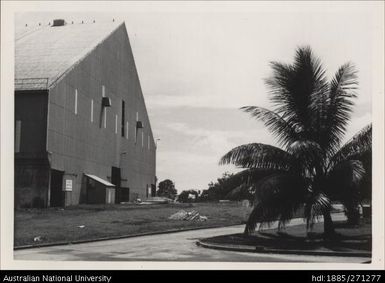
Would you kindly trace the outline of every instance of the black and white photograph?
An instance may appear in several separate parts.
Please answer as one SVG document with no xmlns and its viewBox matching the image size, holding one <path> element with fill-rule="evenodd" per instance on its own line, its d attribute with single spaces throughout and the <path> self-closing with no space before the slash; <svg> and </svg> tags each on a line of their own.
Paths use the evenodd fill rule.
<svg viewBox="0 0 385 283">
<path fill-rule="evenodd" d="M 239 268 L 252 269 L 305 268 L 384 269 L 384 1 L 156 1 L 14 2 L 2 1 L 1 24 L 1 268 L 61 269 L 66 268 L 109 269 L 178 268 L 196 269 Z"/>
</svg>

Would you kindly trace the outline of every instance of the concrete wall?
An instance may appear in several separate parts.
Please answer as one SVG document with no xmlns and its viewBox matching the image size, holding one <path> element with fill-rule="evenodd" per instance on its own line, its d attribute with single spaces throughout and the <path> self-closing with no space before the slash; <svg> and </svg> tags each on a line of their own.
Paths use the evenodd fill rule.
<svg viewBox="0 0 385 283">
<path fill-rule="evenodd" d="M 107 180 L 111 179 L 111 166 L 122 168 L 122 187 L 129 187 L 132 201 L 134 196 L 146 198 L 146 187 L 155 183 L 155 145 L 134 61 L 125 26 L 121 25 L 117 30 L 78 64 L 73 67 L 54 87 L 49 90 L 47 142 L 50 164 L 53 169 L 64 171 L 64 180 L 70 177 L 73 181 L 73 190 L 66 192 L 66 205 L 79 204 L 83 173 L 93 174 Z M 101 105 L 103 85 L 105 90 L 105 96 L 111 98 L 112 106 L 107 108 L 106 115 L 106 124 L 104 124 L 104 113 Z M 128 133 L 121 137 L 121 101 L 125 100 L 125 128 L 128 121 Z M 139 132 L 136 140 L 135 136 L 136 118 L 137 113 L 144 126 Z M 91 108 L 93 100 L 93 121 L 91 121 Z M 117 119 L 117 132 L 115 126 L 115 119 Z"/>
</svg>

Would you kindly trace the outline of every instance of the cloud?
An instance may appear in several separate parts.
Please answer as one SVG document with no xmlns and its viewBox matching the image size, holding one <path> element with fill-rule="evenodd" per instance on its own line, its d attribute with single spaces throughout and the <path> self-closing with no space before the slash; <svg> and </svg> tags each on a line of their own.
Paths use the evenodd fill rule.
<svg viewBox="0 0 385 283">
<path fill-rule="evenodd" d="M 189 141 L 190 139 L 188 150 L 199 150 L 203 152 L 209 153 L 212 155 L 218 156 L 218 154 L 222 154 L 236 145 L 228 140 L 229 132 L 217 130 L 209 130 L 202 128 L 194 128 L 183 123 L 174 122 L 167 125 L 170 130 L 178 132 L 178 133 L 189 137 Z"/>
<path fill-rule="evenodd" d="M 262 91 L 253 90 L 249 90 L 245 87 L 242 87 L 242 90 L 239 89 L 235 91 L 230 88 L 222 91 L 218 90 L 214 91 L 209 94 L 202 91 L 197 94 L 173 95 L 168 94 L 150 95 L 146 95 L 146 103 L 149 109 L 170 108 L 187 107 L 194 108 L 238 108 L 247 105 L 253 105 L 268 106 L 268 99 L 266 95 L 259 97 L 255 94 L 260 93 L 264 94 L 267 92 L 263 89 Z"/>
<path fill-rule="evenodd" d="M 214 181 L 225 172 L 234 172 L 240 170 L 231 165 L 221 166 L 218 163 L 219 159 L 212 155 L 203 154 L 198 151 L 190 150 L 192 151 L 167 151 L 159 152 L 157 156 L 158 162 L 162 164 L 161 168 L 157 168 L 157 175 L 160 181 L 161 181 L 167 178 L 175 182 L 177 190 L 180 192 L 183 190 L 194 189 L 202 190 L 207 189 L 209 182 Z"/>
<path fill-rule="evenodd" d="M 163 124 L 163 132 L 168 138 L 172 137 L 173 140 L 172 145 L 162 143 L 158 149 L 158 164 L 161 164 L 157 171 L 159 179 L 169 178 L 173 180 L 177 183 L 177 189 L 182 190 L 194 188 L 197 189 L 207 189 L 207 185 L 210 181 L 214 181 L 225 172 L 235 172 L 241 170 L 232 165 L 219 166 L 219 160 L 224 154 L 233 148 L 244 143 L 255 142 L 258 136 L 262 137 L 264 129 L 259 129 L 249 131 L 237 130 L 214 130 L 179 122 L 170 122 Z M 218 117 L 219 121 L 222 118 Z"/>
<path fill-rule="evenodd" d="M 176 122 L 165 125 L 170 130 L 176 132 L 189 138 L 188 149 L 193 149 L 205 152 L 216 157 L 221 156 L 233 148 L 243 143 L 258 142 L 264 142 L 271 143 L 272 139 L 265 128 L 257 128 L 246 131 L 242 130 L 236 130 L 229 128 L 229 130 L 217 130 L 195 127 L 182 123 Z"/>
</svg>

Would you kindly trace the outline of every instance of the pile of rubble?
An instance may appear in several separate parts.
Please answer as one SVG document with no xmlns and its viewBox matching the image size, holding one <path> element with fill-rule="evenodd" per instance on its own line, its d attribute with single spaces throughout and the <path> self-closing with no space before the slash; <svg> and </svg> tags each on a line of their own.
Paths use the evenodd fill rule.
<svg viewBox="0 0 385 283">
<path fill-rule="evenodd" d="M 205 216 L 201 216 L 198 211 L 194 210 L 193 210 L 189 212 L 184 210 L 181 210 L 176 213 L 170 216 L 169 219 L 173 220 L 177 220 L 194 221 L 206 221 L 209 219 Z"/>
</svg>

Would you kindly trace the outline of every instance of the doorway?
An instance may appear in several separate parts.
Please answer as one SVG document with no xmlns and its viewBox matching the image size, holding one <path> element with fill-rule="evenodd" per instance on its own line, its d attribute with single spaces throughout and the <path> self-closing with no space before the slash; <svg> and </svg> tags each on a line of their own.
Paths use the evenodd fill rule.
<svg viewBox="0 0 385 283">
<path fill-rule="evenodd" d="M 130 191 L 129 187 L 121 187 L 120 190 L 119 194 L 120 196 L 120 202 L 129 202 L 130 200 Z"/>
<path fill-rule="evenodd" d="M 121 184 L 121 169 L 117 167 L 112 167 L 111 176 L 111 183 L 115 185 L 115 203 L 118 204 L 122 201 Z"/>
<path fill-rule="evenodd" d="M 65 203 L 65 193 L 62 188 L 63 184 L 63 176 L 64 172 L 62 171 L 51 169 L 50 188 L 50 206 L 53 207 L 63 207 Z"/>
<path fill-rule="evenodd" d="M 154 197 L 156 196 L 156 186 L 153 184 L 151 184 L 151 196 Z"/>
</svg>

